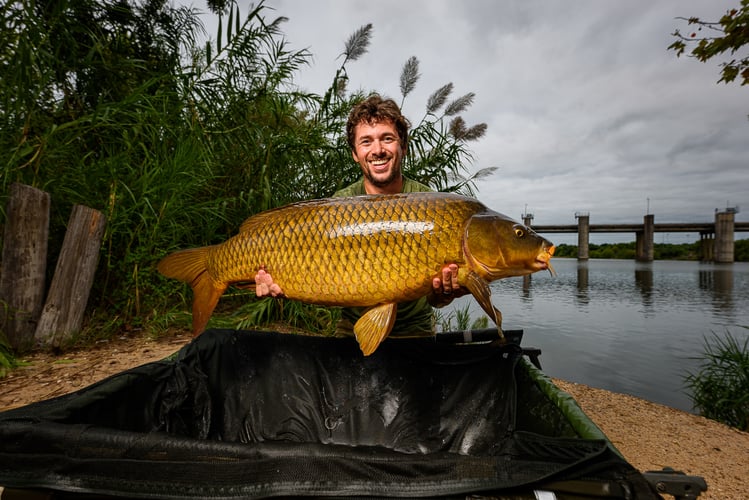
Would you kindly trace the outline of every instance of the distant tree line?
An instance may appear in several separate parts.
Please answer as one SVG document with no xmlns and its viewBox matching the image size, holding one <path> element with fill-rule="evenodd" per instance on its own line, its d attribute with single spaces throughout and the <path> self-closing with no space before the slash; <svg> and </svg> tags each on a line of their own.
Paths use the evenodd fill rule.
<svg viewBox="0 0 749 500">
<path fill-rule="evenodd" d="M 654 243 L 654 260 L 700 260 L 700 242 L 678 244 L 660 243 Z M 593 259 L 635 259 L 636 253 L 636 242 L 616 243 L 589 244 L 589 257 Z M 749 239 L 735 240 L 734 259 L 738 262 L 749 262 Z M 576 245 L 561 244 L 556 247 L 555 256 L 576 258 L 578 250 Z"/>
</svg>

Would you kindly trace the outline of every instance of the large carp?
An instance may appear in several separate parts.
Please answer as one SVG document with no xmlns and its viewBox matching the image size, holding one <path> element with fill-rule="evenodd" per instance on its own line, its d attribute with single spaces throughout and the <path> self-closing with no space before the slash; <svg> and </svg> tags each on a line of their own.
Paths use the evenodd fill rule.
<svg viewBox="0 0 749 500">
<path fill-rule="evenodd" d="M 455 263 L 459 266 L 458 283 L 468 289 L 496 324 L 501 337 L 501 312 L 491 304 L 489 282 L 505 277 L 525 275 L 544 269 L 552 270 L 549 261 L 554 252 L 554 245 L 523 225 L 491 210 L 475 199 L 453 194 L 417 193 L 310 200 L 263 212 L 248 218 L 242 225 L 238 234 L 221 244 L 179 251 L 164 258 L 157 267 L 163 275 L 189 283 L 193 290 L 193 335 L 202 332 L 220 297 L 231 284 L 251 284 L 262 265 L 289 299 L 330 306 L 364 306 L 369 308 L 355 324 L 354 332 L 363 354 L 370 355 L 391 331 L 399 302 L 414 300 L 431 293 L 433 280 L 446 264 Z"/>
</svg>

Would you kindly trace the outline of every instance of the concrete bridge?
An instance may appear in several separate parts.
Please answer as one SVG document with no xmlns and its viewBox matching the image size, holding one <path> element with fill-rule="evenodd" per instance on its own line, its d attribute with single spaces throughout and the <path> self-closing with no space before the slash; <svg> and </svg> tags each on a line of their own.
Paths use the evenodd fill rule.
<svg viewBox="0 0 749 500">
<path fill-rule="evenodd" d="M 655 224 L 653 214 L 644 215 L 643 224 L 590 224 L 589 213 L 576 213 L 577 225 L 532 225 L 533 214 L 522 214 L 524 223 L 539 233 L 578 233 L 578 260 L 587 260 L 589 256 L 589 234 L 593 232 L 602 233 L 636 233 L 636 260 L 648 262 L 654 260 L 654 232 L 687 232 L 700 234 L 700 260 L 725 263 L 734 261 L 734 232 L 749 232 L 749 222 L 735 222 L 735 214 L 739 212 L 737 208 L 729 208 L 724 211 L 716 210 L 714 223 L 675 223 Z"/>
</svg>

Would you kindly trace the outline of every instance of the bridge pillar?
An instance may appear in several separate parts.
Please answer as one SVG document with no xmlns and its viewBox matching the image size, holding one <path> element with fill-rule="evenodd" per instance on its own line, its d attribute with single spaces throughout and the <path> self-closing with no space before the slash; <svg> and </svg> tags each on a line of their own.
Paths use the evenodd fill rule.
<svg viewBox="0 0 749 500">
<path fill-rule="evenodd" d="M 723 212 L 716 212 L 715 219 L 714 261 L 718 263 L 732 263 L 734 260 L 734 225 L 736 209 L 728 209 Z"/>
<path fill-rule="evenodd" d="M 654 259 L 654 214 L 648 214 L 644 216 L 643 223 L 643 230 L 636 233 L 636 260 L 646 262 L 652 262 Z"/>
<path fill-rule="evenodd" d="M 578 260 L 589 260 L 589 213 L 576 213 L 575 216 L 578 221 Z"/>
<path fill-rule="evenodd" d="M 714 240 L 712 232 L 708 232 L 702 231 L 700 234 L 699 257 L 701 262 L 709 262 L 713 261 L 714 257 Z"/>
</svg>

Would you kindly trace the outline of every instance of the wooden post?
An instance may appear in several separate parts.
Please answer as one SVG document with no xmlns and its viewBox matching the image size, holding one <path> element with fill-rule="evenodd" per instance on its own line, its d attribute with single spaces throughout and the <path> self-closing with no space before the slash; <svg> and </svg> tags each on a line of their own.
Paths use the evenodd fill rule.
<svg viewBox="0 0 749 500">
<path fill-rule="evenodd" d="M 58 347 L 74 333 L 79 331 L 82 325 L 83 318 L 99 257 L 99 252 L 106 222 L 103 214 L 97 210 L 77 204 L 73 208 L 46 302 L 43 309 L 35 334 L 35 338 L 37 342 Z"/>
<path fill-rule="evenodd" d="M 2 272 L 0 272 L 0 330 L 5 334 L 10 346 L 17 352 L 23 352 L 33 347 L 34 334 L 43 303 L 46 283 L 46 266 L 50 210 L 50 197 L 48 193 L 26 185 L 15 183 L 10 185 L 3 240 L 2 261 Z"/>
</svg>

